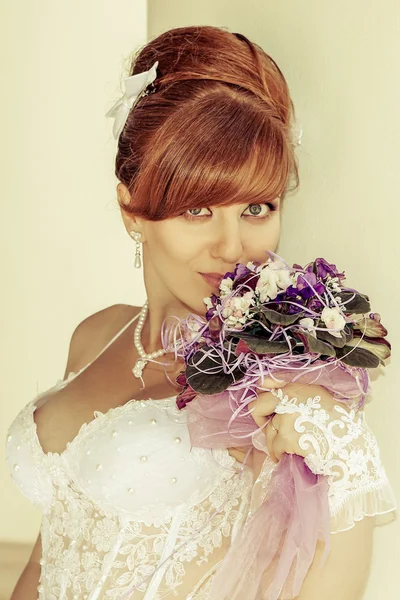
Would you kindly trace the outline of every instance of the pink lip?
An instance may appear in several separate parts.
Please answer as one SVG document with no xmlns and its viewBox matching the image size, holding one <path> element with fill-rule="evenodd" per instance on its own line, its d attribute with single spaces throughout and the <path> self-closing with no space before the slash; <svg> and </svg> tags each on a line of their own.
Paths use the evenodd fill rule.
<svg viewBox="0 0 400 600">
<path fill-rule="evenodd" d="M 219 289 L 219 285 L 221 280 L 224 276 L 220 274 L 206 274 L 200 273 L 205 280 L 209 285 L 218 289 Z"/>
</svg>

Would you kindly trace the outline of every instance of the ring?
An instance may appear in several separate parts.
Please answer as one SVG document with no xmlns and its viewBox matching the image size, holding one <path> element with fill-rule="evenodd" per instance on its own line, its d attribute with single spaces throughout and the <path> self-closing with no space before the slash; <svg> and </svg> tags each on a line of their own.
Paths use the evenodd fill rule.
<svg viewBox="0 0 400 600">
<path fill-rule="evenodd" d="M 272 428 L 277 432 L 279 432 L 279 431 L 273 424 L 272 420 L 271 418 L 270 423 Z"/>
</svg>

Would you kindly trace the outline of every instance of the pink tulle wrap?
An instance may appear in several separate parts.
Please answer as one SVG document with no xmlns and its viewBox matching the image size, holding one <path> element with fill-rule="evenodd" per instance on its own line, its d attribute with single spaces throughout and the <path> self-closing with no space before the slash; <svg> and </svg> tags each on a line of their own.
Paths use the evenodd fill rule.
<svg viewBox="0 0 400 600">
<path fill-rule="evenodd" d="M 266 495 L 258 507 L 248 518 L 235 537 L 213 580 L 209 600 L 291 600 L 299 594 L 305 577 L 313 560 L 318 540 L 326 545 L 320 566 L 324 565 L 330 549 L 330 517 L 328 499 L 328 481 L 325 476 L 312 473 L 301 456 L 285 454 L 277 465 L 273 465 Z M 199 395 L 186 405 L 191 445 L 210 448 L 227 448 L 237 446 L 254 446 L 268 453 L 266 446 L 255 442 L 262 430 L 258 428 L 253 418 L 247 409 L 237 410 L 253 399 L 248 397 L 245 403 L 238 401 L 239 393 L 232 387 L 224 392 L 210 396 Z M 290 382 L 321 385 L 330 391 L 338 401 L 351 402 L 352 408 L 361 397 L 360 407 L 369 389 L 369 376 L 365 369 L 342 369 L 337 365 L 315 361 L 313 366 L 324 366 L 314 371 L 310 370 L 302 373 L 297 369 L 278 370 L 273 372 L 274 377 Z"/>
</svg>

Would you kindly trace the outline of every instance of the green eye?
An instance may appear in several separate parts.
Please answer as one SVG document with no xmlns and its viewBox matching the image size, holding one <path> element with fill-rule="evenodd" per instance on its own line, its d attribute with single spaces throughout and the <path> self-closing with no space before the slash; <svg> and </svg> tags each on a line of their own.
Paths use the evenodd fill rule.
<svg viewBox="0 0 400 600">
<path fill-rule="evenodd" d="M 260 210 L 257 212 L 257 208 L 260 209 L 262 205 L 260 204 L 252 204 L 254 205 L 250 205 L 249 208 L 252 213 L 253 211 L 252 217 L 253 216 L 258 216 L 260 214 Z M 254 209 L 256 209 L 256 211 L 254 213 L 253 210 Z"/>
<path fill-rule="evenodd" d="M 245 216 L 253 219 L 259 221 L 263 221 L 269 219 L 272 215 L 277 209 L 277 205 L 270 203 L 257 203 L 255 204 L 250 204 L 246 210 L 250 211 L 251 214 L 245 215 Z M 267 209 L 263 212 L 262 210 L 263 208 Z"/>
</svg>

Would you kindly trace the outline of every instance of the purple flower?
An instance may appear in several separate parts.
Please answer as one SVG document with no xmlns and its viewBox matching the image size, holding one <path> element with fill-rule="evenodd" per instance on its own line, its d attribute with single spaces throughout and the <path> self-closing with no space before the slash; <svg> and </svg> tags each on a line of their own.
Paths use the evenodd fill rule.
<svg viewBox="0 0 400 600">
<path fill-rule="evenodd" d="M 235 268 L 234 273 L 228 273 L 228 277 L 229 275 L 233 280 L 242 276 L 246 274 L 250 271 L 249 270 L 246 266 L 246 265 L 239 263 L 238 262 Z"/>
<path fill-rule="evenodd" d="M 287 314 L 292 315 L 297 313 L 301 313 L 305 304 L 302 300 L 297 299 L 296 301 L 300 306 L 294 304 L 290 304 L 288 310 L 287 309 Z"/>
<path fill-rule="evenodd" d="M 205 316 L 207 320 L 208 321 L 212 320 L 211 319 L 214 315 L 214 307 L 212 307 L 208 310 L 207 311 Z"/>
<path fill-rule="evenodd" d="M 294 286 L 292 285 L 287 288 L 283 294 L 278 294 L 278 295 L 275 300 L 277 303 L 282 298 L 294 298 L 299 295 L 298 289 Z"/>
<path fill-rule="evenodd" d="M 340 274 L 337 269 L 336 265 L 328 263 L 325 259 L 320 257 L 320 258 L 315 259 L 314 264 L 316 268 L 317 273 L 317 277 L 324 280 L 328 275 L 331 277 L 337 277 L 344 280 L 345 276 L 344 272 Z M 311 266 L 313 269 L 312 265 Z"/>
<path fill-rule="evenodd" d="M 223 279 L 228 279 L 228 276 L 233 281 L 235 278 L 236 268 L 234 272 L 230 271 L 227 271 L 222 278 Z"/>
<path fill-rule="evenodd" d="M 215 312 L 215 308 L 217 305 L 219 301 L 219 296 L 218 296 L 214 293 L 210 296 L 211 306 L 206 312 L 206 313 L 205 317 L 207 321 L 210 321 L 213 317 Z"/>
<path fill-rule="evenodd" d="M 323 308 L 325 305 L 321 302 L 317 296 L 313 296 L 309 301 L 307 304 L 307 306 L 309 309 L 314 311 L 320 313 Z"/>
<path fill-rule="evenodd" d="M 307 272 L 304 274 L 300 274 L 297 280 L 297 284 L 296 284 L 299 295 L 301 295 L 303 299 L 308 299 L 315 295 L 315 293 L 321 294 L 325 292 L 325 286 L 321 283 L 317 281 L 316 275 L 312 272 Z M 311 284 L 315 290 L 315 291 L 310 287 Z"/>
</svg>

